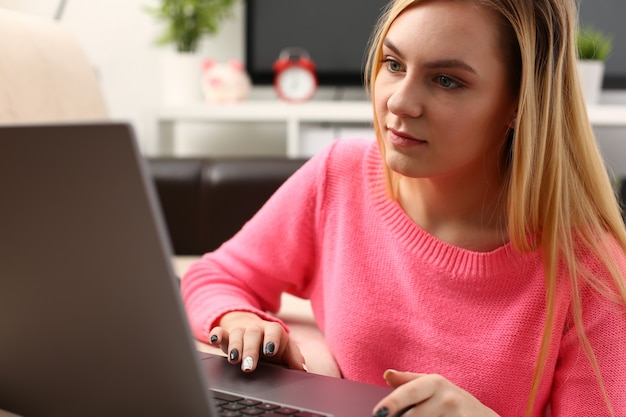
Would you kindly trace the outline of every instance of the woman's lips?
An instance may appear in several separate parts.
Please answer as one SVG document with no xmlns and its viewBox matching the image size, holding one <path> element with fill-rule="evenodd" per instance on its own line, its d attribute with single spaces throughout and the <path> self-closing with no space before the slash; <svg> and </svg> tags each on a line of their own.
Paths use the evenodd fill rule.
<svg viewBox="0 0 626 417">
<path fill-rule="evenodd" d="M 398 146 L 413 146 L 422 145 L 427 143 L 426 141 L 414 137 L 406 133 L 392 128 L 388 128 L 388 136 L 391 143 Z"/>
</svg>

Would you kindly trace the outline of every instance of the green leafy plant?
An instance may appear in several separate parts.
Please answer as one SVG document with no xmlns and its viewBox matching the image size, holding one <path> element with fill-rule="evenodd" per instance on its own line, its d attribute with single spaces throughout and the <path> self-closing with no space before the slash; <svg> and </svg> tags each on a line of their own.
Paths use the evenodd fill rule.
<svg viewBox="0 0 626 417">
<path fill-rule="evenodd" d="M 590 27 L 586 27 L 580 29 L 577 35 L 577 44 L 578 58 L 582 60 L 590 60 L 605 61 L 611 52 L 613 40 L 611 36 L 606 35 L 600 31 Z"/>
<path fill-rule="evenodd" d="M 161 0 L 160 7 L 146 8 L 148 12 L 167 25 L 164 33 L 156 42 L 161 45 L 174 44 L 177 51 L 182 52 L 195 52 L 202 37 L 206 35 L 217 33 L 222 19 L 232 16 L 232 7 L 236 0 Z"/>
</svg>

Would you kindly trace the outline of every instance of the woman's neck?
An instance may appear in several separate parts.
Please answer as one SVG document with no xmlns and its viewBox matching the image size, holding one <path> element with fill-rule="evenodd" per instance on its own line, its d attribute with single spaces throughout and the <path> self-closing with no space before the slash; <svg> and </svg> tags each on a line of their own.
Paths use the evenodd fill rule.
<svg viewBox="0 0 626 417">
<path fill-rule="evenodd" d="M 487 252 L 497 249 L 508 242 L 506 215 L 506 198 L 503 192 L 502 181 L 490 183 L 483 178 L 479 180 L 441 179 L 420 179 L 401 177 L 398 184 L 398 201 L 408 216 L 424 230 L 441 240 L 452 245 L 478 252 Z"/>
</svg>

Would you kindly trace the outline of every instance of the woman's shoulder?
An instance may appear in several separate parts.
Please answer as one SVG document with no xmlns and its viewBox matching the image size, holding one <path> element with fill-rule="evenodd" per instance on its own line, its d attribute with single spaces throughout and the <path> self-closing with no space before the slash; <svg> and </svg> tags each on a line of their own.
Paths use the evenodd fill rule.
<svg viewBox="0 0 626 417">
<path fill-rule="evenodd" d="M 350 139 L 338 139 L 336 140 L 324 150 L 332 160 L 362 162 L 364 157 L 366 155 L 378 150 L 378 146 L 375 140 L 369 139 L 348 138 Z"/>
<path fill-rule="evenodd" d="M 611 260 L 623 273 L 626 273 L 626 252 L 618 237 L 607 231 L 603 230 L 599 232 L 588 232 L 586 236 L 575 235 L 575 253 L 581 264 L 584 265 L 592 271 L 598 273 L 603 270 L 605 274 L 610 272 L 605 268 L 607 260 Z"/>
<path fill-rule="evenodd" d="M 338 139 L 322 151 L 323 157 L 326 161 L 327 169 L 331 172 L 350 170 L 354 170 L 372 164 L 379 164 L 381 160 L 379 149 L 376 141 L 369 139 Z"/>
<path fill-rule="evenodd" d="M 339 192 L 344 202 L 347 194 L 356 195 L 362 195 L 364 188 L 376 187 L 382 177 L 383 166 L 377 142 L 371 139 L 338 139 L 314 155 L 297 176 L 302 180 L 315 183 L 316 188 L 321 191 L 321 195 L 329 196 Z"/>
<path fill-rule="evenodd" d="M 380 166 L 382 161 L 376 140 L 369 139 L 337 139 L 311 157 L 288 182 L 298 182 L 298 187 L 302 187 L 304 183 L 314 184 L 316 188 L 323 190 L 330 186 L 351 187 L 368 182 L 372 178 L 367 172 L 372 167 Z M 375 171 L 374 177 L 378 175 Z M 374 167 L 373 171 L 378 170 Z"/>
</svg>

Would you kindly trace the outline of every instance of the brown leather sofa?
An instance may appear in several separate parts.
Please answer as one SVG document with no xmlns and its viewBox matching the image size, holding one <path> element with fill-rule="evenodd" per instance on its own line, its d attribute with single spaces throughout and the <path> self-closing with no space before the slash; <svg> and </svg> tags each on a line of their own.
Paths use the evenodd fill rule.
<svg viewBox="0 0 626 417">
<path fill-rule="evenodd" d="M 306 159 L 292 159 L 277 157 L 255 157 L 223 158 L 196 157 L 192 158 L 153 157 L 148 159 L 148 167 L 154 181 L 169 234 L 172 247 L 175 255 L 199 255 L 215 249 L 239 230 L 256 212 L 284 181 L 304 163 Z"/>
</svg>

